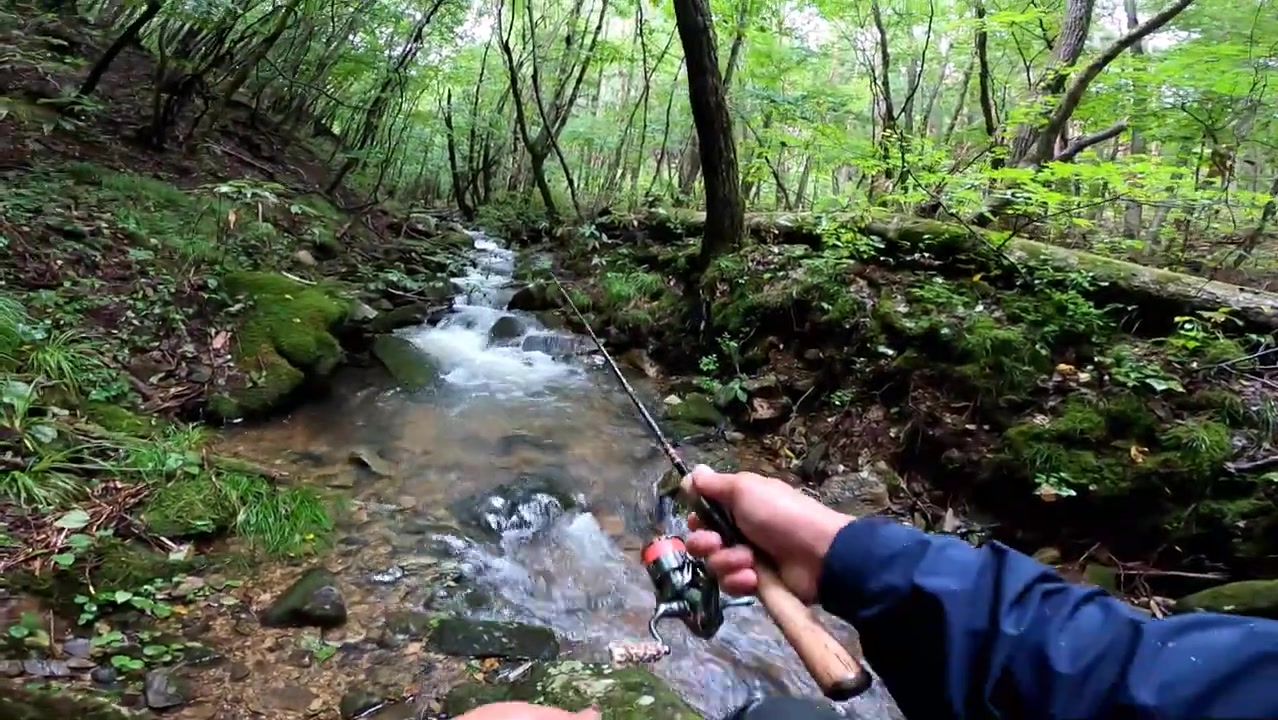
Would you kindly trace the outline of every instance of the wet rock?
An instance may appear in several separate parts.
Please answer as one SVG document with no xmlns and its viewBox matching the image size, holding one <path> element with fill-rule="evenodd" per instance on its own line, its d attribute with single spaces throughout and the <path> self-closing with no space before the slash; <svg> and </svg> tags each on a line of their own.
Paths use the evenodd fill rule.
<svg viewBox="0 0 1278 720">
<path fill-rule="evenodd" d="M 1175 612 L 1205 611 L 1236 614 L 1278 619 L 1278 580 L 1252 580 L 1229 583 L 1195 593 L 1177 601 L 1174 607 Z"/>
<path fill-rule="evenodd" d="M 425 303 L 416 302 L 380 313 L 370 324 L 371 331 L 378 334 L 387 334 L 404 327 L 414 326 L 437 321 L 448 308 L 437 306 L 433 307 Z"/>
<path fill-rule="evenodd" d="M 659 377 L 660 373 L 660 368 L 648 355 L 643 349 L 633 349 L 624 353 L 619 357 L 619 361 L 623 364 L 639 371 L 645 376 L 651 379 Z"/>
<path fill-rule="evenodd" d="M 560 296 L 557 289 L 547 284 L 541 283 L 534 283 L 518 290 L 507 304 L 507 310 L 514 310 L 534 312 L 557 309 L 560 304 Z"/>
<path fill-rule="evenodd" d="M 387 616 L 385 627 L 386 632 L 394 637 L 417 639 L 423 639 L 430 634 L 435 618 L 431 615 L 426 613 L 406 611 L 398 611 Z"/>
<path fill-rule="evenodd" d="M 188 698 L 189 689 L 183 681 L 175 676 L 171 671 L 163 669 L 155 669 L 147 673 L 144 683 L 143 692 L 146 706 L 154 710 L 161 710 L 178 706 L 186 702 Z"/>
<path fill-rule="evenodd" d="M 589 353 L 595 350 L 593 342 L 588 339 L 574 336 L 545 333 L 539 333 L 525 337 L 521 344 L 521 349 L 525 352 L 539 352 L 555 357 L 567 357 Z"/>
<path fill-rule="evenodd" d="M 819 483 L 824 480 L 828 472 L 825 462 L 828 455 L 828 444 L 821 442 L 809 448 L 799 465 L 797 473 L 800 478 L 810 483 Z"/>
<path fill-rule="evenodd" d="M 369 578 L 371 582 L 378 584 L 393 584 L 402 579 L 405 575 L 404 569 L 397 565 L 371 574 Z"/>
<path fill-rule="evenodd" d="M 526 333 L 528 328 L 525 322 L 519 318 L 511 315 L 506 315 L 499 318 L 489 330 L 488 341 L 490 345 L 496 344 L 517 339 Z"/>
<path fill-rule="evenodd" d="M 72 657 L 82 658 L 86 658 L 90 657 L 92 650 L 91 640 L 84 638 L 72 638 L 63 643 L 62 649 L 64 653 Z"/>
<path fill-rule="evenodd" d="M 314 256 L 307 250 L 302 249 L 295 252 L 293 256 L 296 261 L 301 265 L 309 267 L 317 265 L 317 262 Z"/>
<path fill-rule="evenodd" d="M 23 669 L 26 674 L 38 677 L 51 678 L 65 678 L 71 676 L 72 672 L 65 661 L 41 659 L 31 659 L 23 661 Z"/>
<path fill-rule="evenodd" d="M 326 628 L 341 626 L 346 620 L 347 610 L 336 576 L 325 568 L 312 568 L 305 573 L 277 599 L 271 605 L 261 616 L 260 623 L 266 627 L 291 627 L 312 626 Z"/>
<path fill-rule="evenodd" d="M 96 662 L 88 658 L 72 657 L 66 660 L 66 664 L 69 669 L 75 672 L 82 672 L 90 670 L 98 666 Z"/>
<path fill-rule="evenodd" d="M 110 667 L 104 666 L 100 666 L 90 671 L 90 679 L 95 683 L 101 686 L 108 687 L 114 686 L 118 680 L 118 675 L 117 671 Z"/>
<path fill-rule="evenodd" d="M 353 720 L 373 710 L 386 701 L 380 694 L 364 690 L 353 690 L 345 694 L 341 699 L 339 705 L 339 712 L 343 720 Z"/>
<path fill-rule="evenodd" d="M 603 717 L 612 720 L 638 720 L 656 718 L 663 720 L 693 720 L 702 717 L 679 697 L 666 683 L 646 669 L 639 667 L 618 668 L 569 660 L 565 661 L 538 663 L 512 684 L 493 684 L 471 683 L 459 686 L 448 693 L 443 702 L 443 709 L 448 716 L 454 717 L 484 704 L 506 701 L 534 702 L 575 712 L 591 706 L 599 707 Z"/>
<path fill-rule="evenodd" d="M 447 618 L 438 621 L 430 636 L 429 643 L 432 649 L 445 654 L 466 657 L 488 657 L 530 659 L 550 659 L 558 656 L 559 644 L 554 631 L 547 627 L 513 622 L 473 620 L 461 618 Z"/>
<path fill-rule="evenodd" d="M 682 398 L 677 404 L 667 403 L 667 417 L 673 422 L 712 427 L 720 425 L 724 419 L 710 396 L 700 393 L 691 393 Z"/>
<path fill-rule="evenodd" d="M 22 661 L 10 660 L 0 660 L 0 678 L 10 678 L 19 677 L 25 673 Z"/>
<path fill-rule="evenodd" d="M 180 580 L 178 584 L 170 593 L 173 597 L 179 599 L 188 597 L 202 590 L 206 585 L 206 581 L 202 578 L 195 576 L 185 576 Z"/>
<path fill-rule="evenodd" d="M 350 314 L 350 320 L 357 322 L 364 322 L 372 320 L 379 315 L 378 311 L 367 304 L 361 301 L 356 300 L 352 306 Z"/>
<path fill-rule="evenodd" d="M 373 344 L 373 353 L 402 388 L 412 391 L 424 389 L 438 382 L 440 375 L 438 367 L 430 357 L 409 340 L 395 335 L 384 334 L 376 337 Z"/>
<path fill-rule="evenodd" d="M 352 462 L 361 465 L 379 477 L 392 477 L 395 473 L 394 466 L 383 458 L 375 449 L 367 447 L 358 447 L 351 451 L 349 458 Z"/>
<path fill-rule="evenodd" d="M 294 667 L 304 669 L 312 667 L 314 663 L 314 659 L 312 653 L 304 649 L 296 649 L 289 653 L 286 659 L 288 664 Z"/>
<path fill-rule="evenodd" d="M 501 485 L 488 493 L 471 496 L 453 504 L 452 513 L 463 527 L 477 529 L 494 538 L 508 532 L 534 533 L 546 527 L 567 510 L 575 508 L 579 504 L 566 483 L 557 477 L 530 475 L 521 475 L 515 481 Z"/>
</svg>

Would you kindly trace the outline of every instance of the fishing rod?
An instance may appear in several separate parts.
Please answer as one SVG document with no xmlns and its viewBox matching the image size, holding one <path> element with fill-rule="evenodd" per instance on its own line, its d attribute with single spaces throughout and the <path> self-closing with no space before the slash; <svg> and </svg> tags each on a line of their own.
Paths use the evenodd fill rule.
<svg viewBox="0 0 1278 720">
<path fill-rule="evenodd" d="M 869 688 L 873 679 L 863 666 L 818 623 L 808 607 L 785 586 L 768 556 L 744 537 L 725 507 L 717 501 L 694 493 L 687 482 L 691 470 L 666 438 L 656 422 L 556 275 L 549 275 L 639 413 L 645 425 L 683 482 L 658 493 L 658 520 L 673 507 L 674 496 L 682 493 L 703 525 L 721 536 L 724 546 L 743 544 L 750 546 L 755 557 L 755 568 L 758 579 L 756 595 L 826 697 L 839 702 L 859 695 Z M 710 640 L 723 625 L 725 609 L 753 604 L 753 598 L 729 598 L 722 596 L 718 583 L 701 560 L 690 556 L 682 538 L 675 535 L 658 534 L 641 548 L 641 561 L 655 587 L 657 601 L 648 629 L 664 655 L 670 651 L 658 632 L 658 622 L 668 618 L 679 618 L 694 635 Z"/>
</svg>

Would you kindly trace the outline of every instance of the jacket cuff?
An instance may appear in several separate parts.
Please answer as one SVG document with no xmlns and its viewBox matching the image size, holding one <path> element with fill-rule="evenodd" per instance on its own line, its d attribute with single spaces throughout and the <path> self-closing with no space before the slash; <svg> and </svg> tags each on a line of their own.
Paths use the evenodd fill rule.
<svg viewBox="0 0 1278 720">
<path fill-rule="evenodd" d="M 884 568 L 885 552 L 903 548 L 918 540 L 920 531 L 885 517 L 867 517 L 849 522 L 836 535 L 824 559 L 817 589 L 818 600 L 823 608 L 846 619 L 864 604 L 872 588 L 882 584 L 882 574 L 890 568 Z"/>
</svg>

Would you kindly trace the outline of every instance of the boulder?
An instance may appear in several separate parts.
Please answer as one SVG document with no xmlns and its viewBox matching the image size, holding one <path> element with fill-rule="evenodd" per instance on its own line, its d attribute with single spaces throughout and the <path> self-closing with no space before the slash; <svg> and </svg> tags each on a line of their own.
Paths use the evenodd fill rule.
<svg viewBox="0 0 1278 720">
<path fill-rule="evenodd" d="M 526 323 L 518 317 L 511 315 L 506 315 L 499 318 L 490 329 L 488 335 L 488 343 L 492 345 L 517 339 L 524 335 L 528 329 Z"/>
<path fill-rule="evenodd" d="M 507 701 L 532 702 L 576 712 L 592 706 L 597 707 L 605 720 L 698 720 L 702 717 L 663 681 L 643 667 L 614 668 L 609 666 L 565 660 L 537 663 L 512 684 L 469 683 L 454 688 L 444 699 L 443 708 L 449 717 L 455 717 L 484 704 Z"/>
<path fill-rule="evenodd" d="M 344 598 L 335 575 L 326 569 L 317 567 L 305 572 L 262 613 L 259 623 L 266 627 L 300 627 L 311 626 L 323 628 L 337 627 L 345 623 L 347 614 Z"/>
<path fill-rule="evenodd" d="M 349 317 L 351 302 L 322 287 L 303 284 L 279 274 L 259 272 L 238 272 L 223 277 L 223 285 L 231 294 L 250 304 L 231 340 L 237 365 L 246 377 L 256 377 L 253 381 L 214 396 L 210 399 L 209 410 L 222 421 L 267 414 L 296 392 L 309 377 L 327 377 L 341 362 L 343 353 L 334 333 Z"/>
<path fill-rule="evenodd" d="M 561 298 L 557 289 L 545 283 L 534 283 L 517 290 L 507 305 L 507 310 L 516 310 L 534 312 L 557 309 L 560 305 Z"/>
<path fill-rule="evenodd" d="M 432 305 L 422 302 L 415 302 L 382 312 L 371 321 L 370 328 L 373 333 L 382 334 L 390 333 L 400 328 L 425 324 L 433 324 L 449 311 L 451 303 L 445 303 L 438 305 Z"/>
<path fill-rule="evenodd" d="M 402 388 L 411 391 L 421 390 L 435 385 L 440 377 L 439 369 L 432 358 L 410 341 L 399 336 L 386 334 L 377 336 L 373 344 L 373 353 Z"/>
<path fill-rule="evenodd" d="M 534 533 L 546 527 L 566 511 L 577 507 L 578 503 L 569 485 L 557 476 L 523 474 L 513 481 L 499 485 L 491 491 L 461 499 L 451 506 L 452 513 L 464 528 L 477 530 L 494 540 L 509 531 Z"/>
<path fill-rule="evenodd" d="M 566 357 L 584 354 L 592 352 L 596 349 L 592 341 L 586 338 L 568 335 L 561 335 L 549 333 L 539 333 L 524 337 L 520 348 L 525 352 L 539 352 L 556 357 Z"/>
<path fill-rule="evenodd" d="M 493 657 L 500 658 L 546 660 L 556 658 L 559 652 L 559 643 L 552 629 L 542 626 L 515 622 L 476 620 L 455 617 L 442 619 L 436 623 L 430 635 L 429 644 L 432 649 L 445 655 L 482 658 Z"/>
<path fill-rule="evenodd" d="M 1278 619 L 1278 580 L 1252 580 L 1229 583 L 1195 593 L 1177 601 L 1174 606 L 1175 612 L 1205 611 L 1236 614 Z"/>
<path fill-rule="evenodd" d="M 720 425 L 724 419 L 711 397 L 702 393 L 690 393 L 685 396 L 676 404 L 667 404 L 667 416 L 672 422 L 712 427 Z"/>
</svg>

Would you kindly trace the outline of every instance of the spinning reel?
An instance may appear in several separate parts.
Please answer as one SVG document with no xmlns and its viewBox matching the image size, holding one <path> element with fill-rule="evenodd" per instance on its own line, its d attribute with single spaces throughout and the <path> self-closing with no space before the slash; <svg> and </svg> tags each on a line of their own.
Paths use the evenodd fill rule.
<svg viewBox="0 0 1278 720">
<path fill-rule="evenodd" d="M 658 623 L 666 618 L 676 618 L 682 621 L 694 635 L 704 639 L 712 638 L 723 624 L 725 609 L 754 605 L 755 598 L 727 598 L 722 595 L 717 581 L 709 573 L 703 562 L 690 556 L 682 539 L 665 534 L 652 540 L 641 550 L 641 560 L 654 586 L 656 593 L 656 606 L 649 622 L 649 632 L 653 639 L 669 652 L 669 648 L 659 634 Z"/>
</svg>

